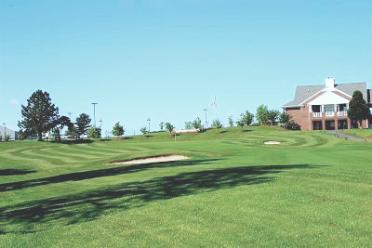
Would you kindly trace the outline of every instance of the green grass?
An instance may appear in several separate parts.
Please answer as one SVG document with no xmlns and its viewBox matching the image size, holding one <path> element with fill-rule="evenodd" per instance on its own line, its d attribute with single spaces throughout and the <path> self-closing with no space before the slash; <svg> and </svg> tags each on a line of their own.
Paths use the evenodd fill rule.
<svg viewBox="0 0 372 248">
<path fill-rule="evenodd" d="M 372 140 L 372 129 L 350 129 L 348 130 L 344 130 L 345 133 L 360 137 L 370 140 Z"/>
<path fill-rule="evenodd" d="M 372 143 L 346 141 L 318 132 L 291 132 L 279 129 L 253 127 L 245 130 L 237 129 L 212 130 L 198 135 L 180 135 L 176 141 L 166 133 L 154 134 L 148 137 L 73 145 L 31 142 L 0 143 L 0 247 L 210 247 L 369 247 L 372 242 Z M 112 164 L 112 161 L 160 154 L 179 154 L 189 156 L 189 161 L 158 164 L 125 166 Z M 282 145 L 270 146 L 262 144 L 268 140 L 282 141 Z"/>
</svg>

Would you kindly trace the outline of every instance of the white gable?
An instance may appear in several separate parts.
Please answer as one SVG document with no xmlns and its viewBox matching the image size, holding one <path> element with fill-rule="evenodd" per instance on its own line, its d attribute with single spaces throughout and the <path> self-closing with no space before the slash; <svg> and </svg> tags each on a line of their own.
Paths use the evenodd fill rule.
<svg viewBox="0 0 372 248">
<path fill-rule="evenodd" d="M 334 104 L 344 104 L 349 103 L 349 100 L 346 98 L 334 93 L 335 92 L 329 91 L 325 91 L 324 93 L 319 96 L 308 103 L 310 105 L 315 105 Z"/>
</svg>

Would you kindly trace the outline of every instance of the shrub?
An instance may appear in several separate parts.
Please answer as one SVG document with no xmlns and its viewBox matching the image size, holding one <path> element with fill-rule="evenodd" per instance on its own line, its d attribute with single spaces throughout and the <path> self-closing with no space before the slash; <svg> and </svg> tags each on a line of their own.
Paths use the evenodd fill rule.
<svg viewBox="0 0 372 248">
<path fill-rule="evenodd" d="M 296 121 L 290 120 L 292 121 L 289 121 L 283 125 L 283 127 L 289 130 L 299 130 L 301 129 L 300 125 L 295 122 Z"/>
<path fill-rule="evenodd" d="M 237 126 L 242 128 L 243 126 L 244 128 L 244 122 L 241 120 L 237 121 L 236 124 Z"/>
<path fill-rule="evenodd" d="M 185 129 L 193 129 L 193 122 L 189 121 L 187 122 L 185 122 Z"/>
<path fill-rule="evenodd" d="M 223 127 L 222 123 L 217 119 L 218 120 L 214 120 L 212 124 L 212 127 L 215 128 L 219 129 Z"/>
<path fill-rule="evenodd" d="M 101 128 L 93 127 L 92 127 L 88 129 L 88 138 L 93 139 L 97 139 L 101 138 Z"/>
<path fill-rule="evenodd" d="M 144 127 L 140 129 L 140 132 L 144 135 L 148 133 L 147 129 L 148 128 Z"/>
<path fill-rule="evenodd" d="M 279 118 L 279 123 L 281 124 L 285 124 L 289 122 L 291 118 L 291 117 L 287 112 L 283 111 L 284 112 L 280 113 Z"/>
<path fill-rule="evenodd" d="M 234 127 L 234 121 L 232 117 L 230 117 L 229 116 L 228 121 L 230 127 Z"/>
<path fill-rule="evenodd" d="M 202 122 L 200 118 L 198 117 L 192 122 L 193 128 L 197 129 L 201 129 L 199 130 L 203 129 Z"/>
</svg>

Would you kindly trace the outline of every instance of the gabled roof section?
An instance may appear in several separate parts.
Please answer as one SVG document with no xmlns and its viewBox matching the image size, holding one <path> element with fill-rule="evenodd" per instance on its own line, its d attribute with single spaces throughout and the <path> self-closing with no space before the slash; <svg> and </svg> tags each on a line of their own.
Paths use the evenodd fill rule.
<svg viewBox="0 0 372 248">
<path fill-rule="evenodd" d="M 304 101 L 308 99 L 326 88 L 325 85 L 303 85 L 301 86 L 297 86 L 294 100 L 291 101 L 282 106 L 284 107 L 282 108 L 298 107 L 302 106 Z M 363 82 L 361 83 L 347 83 L 337 84 L 335 85 L 335 89 L 339 90 L 347 95 L 352 96 L 353 92 L 357 90 L 361 91 L 363 95 L 363 96 L 367 101 L 367 84 Z M 371 91 L 370 94 L 372 94 Z"/>
<path fill-rule="evenodd" d="M 325 91 L 325 92 L 319 95 L 317 93 L 317 96 L 308 102 L 306 100 L 306 104 L 313 105 L 321 105 L 338 103 L 339 104 L 345 104 L 349 103 L 350 98 L 345 96 L 341 96 L 340 94 L 337 94 L 333 91 Z"/>
</svg>

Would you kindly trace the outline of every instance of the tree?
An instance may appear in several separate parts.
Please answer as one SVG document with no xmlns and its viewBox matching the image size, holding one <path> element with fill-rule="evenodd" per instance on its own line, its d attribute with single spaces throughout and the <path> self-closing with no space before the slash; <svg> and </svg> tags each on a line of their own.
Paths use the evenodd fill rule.
<svg viewBox="0 0 372 248">
<path fill-rule="evenodd" d="M 144 135 L 148 133 L 147 128 L 148 127 L 144 127 L 140 129 L 140 132 Z"/>
<path fill-rule="evenodd" d="M 100 139 L 101 137 L 101 128 L 95 127 L 90 127 L 87 132 L 88 134 L 88 138 L 91 139 Z"/>
<path fill-rule="evenodd" d="M 228 118 L 228 122 L 230 127 L 234 127 L 234 121 L 232 117 L 231 116 Z"/>
<path fill-rule="evenodd" d="M 52 126 L 52 133 L 56 142 L 60 142 L 61 140 L 61 136 L 60 134 L 62 129 L 66 126 L 70 129 L 73 128 L 73 124 L 69 118 L 65 116 L 60 116 L 62 117 L 58 117 L 57 121 L 56 119 Z"/>
<path fill-rule="evenodd" d="M 187 122 L 185 122 L 185 129 L 189 130 L 187 129 L 193 129 L 193 122 L 189 121 Z"/>
<path fill-rule="evenodd" d="M 159 125 L 161 131 L 165 130 L 164 129 L 164 122 L 160 122 Z"/>
<path fill-rule="evenodd" d="M 112 132 L 113 135 L 118 137 L 123 136 L 125 131 L 124 132 L 124 128 L 121 124 L 120 126 L 120 122 L 117 122 L 114 126 Z"/>
<path fill-rule="evenodd" d="M 236 123 L 238 127 L 242 127 L 240 128 L 244 127 L 244 122 L 242 120 L 238 120 Z"/>
<path fill-rule="evenodd" d="M 240 122 L 242 123 L 238 123 L 238 126 L 244 125 L 242 126 L 248 126 L 252 124 L 254 117 L 254 115 L 248 111 L 244 112 L 246 113 L 241 114 L 241 117 Z"/>
<path fill-rule="evenodd" d="M 284 110 L 281 114 L 280 112 L 279 119 L 279 123 L 281 124 L 285 124 L 289 122 L 291 118 L 289 114 L 285 111 Z"/>
<path fill-rule="evenodd" d="M 212 127 L 218 129 L 222 128 L 223 126 L 221 122 L 217 119 L 212 122 Z"/>
<path fill-rule="evenodd" d="M 91 120 L 88 114 L 83 113 L 79 115 L 80 116 L 76 118 L 76 121 L 75 126 L 76 124 L 75 130 L 77 137 L 77 139 L 80 139 L 82 135 L 86 134 L 88 129 L 90 126 Z"/>
<path fill-rule="evenodd" d="M 201 129 L 203 128 L 201 119 L 198 117 L 192 122 L 192 125 L 195 130 L 196 129 Z"/>
<path fill-rule="evenodd" d="M 259 124 L 262 125 L 267 125 L 269 121 L 269 111 L 266 105 L 260 105 L 257 109 L 256 114 L 256 118 Z"/>
<path fill-rule="evenodd" d="M 167 122 L 166 124 L 165 122 L 165 129 L 170 133 L 172 133 L 175 128 L 171 123 Z"/>
<path fill-rule="evenodd" d="M 58 114 L 59 112 L 58 108 L 53 104 L 52 104 L 50 96 L 48 92 L 44 92 L 41 90 L 36 90 L 30 97 L 27 101 L 27 106 L 22 105 L 22 109 L 21 114 L 22 114 L 22 118 L 18 125 L 24 135 L 28 136 L 33 135 L 37 135 L 39 141 L 42 141 L 42 137 L 43 133 L 47 132 L 53 128 L 57 120 L 60 118 Z"/>
<path fill-rule="evenodd" d="M 78 137 L 77 138 L 76 127 L 73 125 L 67 129 L 65 133 L 65 137 L 66 136 L 70 139 L 77 139 Z"/>
<path fill-rule="evenodd" d="M 267 112 L 268 124 L 271 125 L 275 125 L 277 123 L 279 116 L 280 112 L 277 110 L 271 110 Z"/>
<path fill-rule="evenodd" d="M 362 121 L 369 118 L 370 115 L 370 111 L 368 106 L 366 102 L 363 98 L 363 94 L 359 91 L 355 91 L 353 94 L 351 101 L 350 99 L 348 114 L 349 118 L 353 120 L 358 121 L 359 127 L 362 128 Z"/>
</svg>

